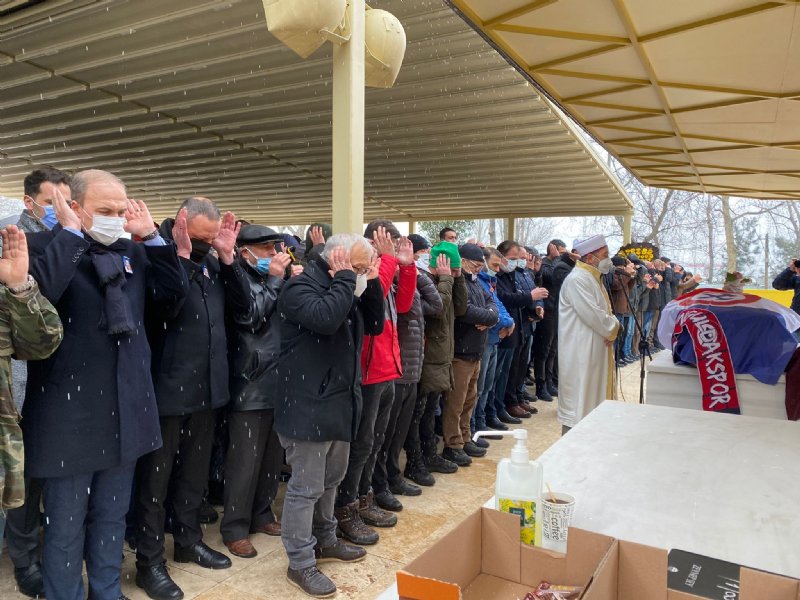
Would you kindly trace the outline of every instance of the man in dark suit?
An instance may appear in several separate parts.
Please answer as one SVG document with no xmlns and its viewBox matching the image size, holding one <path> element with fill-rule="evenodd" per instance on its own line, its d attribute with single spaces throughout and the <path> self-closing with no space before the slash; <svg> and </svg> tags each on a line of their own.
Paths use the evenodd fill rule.
<svg viewBox="0 0 800 600">
<path fill-rule="evenodd" d="M 155 394 L 150 373 L 150 351 L 144 327 L 145 309 L 168 314 L 181 305 L 188 286 L 173 246 L 161 238 L 144 203 L 128 200 L 124 184 L 109 172 L 90 170 L 77 173 L 71 181 L 71 204 L 56 190 L 53 207 L 59 223 L 50 231 L 29 235 L 30 271 L 46 297 L 55 305 L 64 325 L 64 339 L 59 349 L 47 360 L 30 361 L 23 421 L 28 476 L 43 479 L 46 521 L 43 556 L 45 596 L 52 600 L 83 600 L 82 568 L 85 559 L 91 598 L 106 600 L 120 598 L 120 562 L 135 462 L 140 456 L 161 446 Z M 120 238 L 127 232 L 142 239 L 143 244 Z M 180 217 L 178 226 L 185 228 L 185 217 Z"/>
<path fill-rule="evenodd" d="M 247 277 L 233 253 L 240 226 L 230 211 L 221 219 L 220 211 L 210 199 L 192 196 L 183 202 L 179 211 L 186 211 L 186 229 L 179 228 L 173 219 L 167 219 L 159 229 L 163 238 L 175 240 L 181 266 L 189 282 L 185 301 L 173 316 L 148 319 L 147 328 L 153 352 L 152 373 L 164 446 L 141 458 L 137 466 L 136 519 L 137 584 L 156 600 L 179 600 L 184 594 L 167 573 L 164 556 L 164 534 L 167 496 L 171 495 L 175 562 L 193 562 L 205 568 L 223 569 L 231 566 L 230 558 L 204 544 L 199 521 L 199 512 L 208 478 L 216 410 L 229 402 L 229 374 L 225 325 L 226 313 L 237 315 L 250 311 L 250 292 Z M 219 258 L 210 253 L 213 247 Z"/>
<path fill-rule="evenodd" d="M 380 335 L 384 326 L 383 291 L 377 278 L 379 262 L 367 240 L 358 235 L 340 234 L 329 238 L 321 255 L 311 259 L 303 274 L 286 282 L 279 298 L 281 352 L 278 364 L 279 391 L 275 411 L 275 427 L 293 473 L 287 488 L 283 511 L 282 538 L 289 560 L 288 581 L 312 596 L 326 597 L 336 591 L 336 585 L 316 568 L 317 560 L 357 561 L 366 557 L 364 549 L 337 541 L 334 513 L 336 491 L 347 470 L 349 447 L 359 428 L 362 407 L 360 354 L 364 335 Z"/>
</svg>

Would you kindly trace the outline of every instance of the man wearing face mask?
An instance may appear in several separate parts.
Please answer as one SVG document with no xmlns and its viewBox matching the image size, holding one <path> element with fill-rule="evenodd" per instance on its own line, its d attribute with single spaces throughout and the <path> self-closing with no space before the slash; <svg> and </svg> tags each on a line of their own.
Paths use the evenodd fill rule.
<svg viewBox="0 0 800 600">
<path fill-rule="evenodd" d="M 409 312 L 416 288 L 416 269 L 413 264 L 413 246 L 389 220 L 375 220 L 366 226 L 364 237 L 372 242 L 380 258 L 379 279 L 384 296 L 385 324 L 380 335 L 369 335 L 365 337 L 361 354 L 363 412 L 357 434 L 351 443 L 347 471 L 339 487 L 336 503 L 336 517 L 343 536 L 351 542 L 359 544 L 375 544 L 378 540 L 378 533 L 369 527 L 390 527 L 396 525 L 397 517 L 377 504 L 372 487 L 372 477 L 379 452 L 384 441 L 394 400 L 394 382 L 402 376 L 402 368 L 397 327 L 398 314 Z M 356 283 L 356 294 L 360 296 L 367 284 L 363 275 Z"/>
<path fill-rule="evenodd" d="M 45 596 L 52 600 L 78 600 L 84 598 L 82 570 L 85 559 L 91 598 L 106 600 L 120 598 L 120 560 L 136 459 L 162 445 L 150 367 L 150 350 L 144 326 L 145 314 L 171 314 L 180 308 L 189 285 L 172 245 L 160 236 L 144 203 L 128 200 L 124 184 L 112 174 L 98 169 L 78 172 L 71 180 L 71 206 L 57 189 L 53 205 L 59 224 L 49 231 L 29 235 L 30 270 L 45 296 L 54 304 L 63 322 L 64 339 L 59 349 L 47 360 L 28 362 L 29 376 L 22 421 L 28 476 L 43 479 L 45 518 L 43 561 Z M 126 231 L 144 240 L 141 244 L 120 238 Z M 180 215 L 175 229 L 185 228 L 185 215 Z"/>
<path fill-rule="evenodd" d="M 431 243 L 425 238 L 418 234 L 411 234 L 407 237 L 412 243 L 415 264 L 418 269 L 427 273 L 430 273 L 430 251 Z"/>
<path fill-rule="evenodd" d="M 231 370 L 231 403 L 228 417 L 229 441 L 225 462 L 224 515 L 220 526 L 223 542 L 232 554 L 246 559 L 258 554 L 249 539 L 251 532 L 279 536 L 281 528 L 272 511 L 271 505 L 277 492 L 283 453 L 273 425 L 277 383 L 277 362 L 280 351 L 279 318 L 276 312 L 278 297 L 285 283 L 286 271 L 291 265 L 291 255 L 282 251 L 282 236 L 264 225 L 251 224 L 243 226 L 237 238 L 239 262 L 247 275 L 253 302 L 250 312 L 227 316 L 228 352 Z M 303 267 L 296 265 L 290 267 L 292 276 L 302 273 Z"/>
<path fill-rule="evenodd" d="M 215 411 L 228 403 L 230 395 L 225 316 L 236 319 L 251 313 L 250 285 L 242 266 L 234 257 L 234 246 L 241 226 L 230 211 L 220 220 L 220 211 L 212 201 L 203 197 L 190 197 L 182 202 L 179 212 L 186 211 L 186 229 L 178 228 L 174 219 L 166 219 L 159 229 L 164 239 L 175 240 L 181 265 L 190 284 L 184 303 L 172 316 L 148 319 L 147 327 L 153 353 L 151 365 L 157 400 L 163 447 L 139 459 L 137 467 L 136 528 L 137 585 L 155 600 L 179 599 L 184 595 L 167 573 L 164 556 L 164 531 L 167 494 L 169 490 L 172 512 L 175 562 L 195 562 L 204 568 L 221 569 L 231 567 L 230 558 L 204 544 L 199 523 L 199 511 L 207 482 L 214 431 Z M 213 247 L 218 257 L 210 254 Z"/>
<path fill-rule="evenodd" d="M 274 424 L 293 472 L 287 486 L 283 510 L 282 539 L 289 561 L 287 577 L 290 583 L 312 596 L 325 597 L 336 593 L 336 585 L 317 568 L 318 561 L 354 562 L 365 559 L 366 551 L 337 540 L 334 506 L 338 486 L 347 471 L 350 443 L 356 436 L 362 420 L 361 367 L 359 356 L 365 336 L 381 334 L 385 324 L 382 286 L 379 281 L 379 261 L 373 248 L 363 236 L 352 234 L 335 234 L 326 240 L 323 251 L 310 259 L 304 272 L 286 283 L 278 299 L 281 350 L 278 362 L 278 389 Z M 368 281 L 363 291 L 355 289 L 359 279 Z"/>
<path fill-rule="evenodd" d="M 459 247 L 467 293 L 467 311 L 455 318 L 453 371 L 454 389 L 445 395 L 442 418 L 445 445 L 441 456 L 461 467 L 471 465 L 471 457 L 480 457 L 486 455 L 486 450 L 471 441 L 470 417 L 477 400 L 478 379 L 480 372 L 480 360 L 483 355 L 487 341 L 487 330 L 495 325 L 499 319 L 498 309 L 490 293 L 486 291 L 478 280 L 478 275 L 485 265 L 483 253 L 479 246 L 468 243 Z"/>
<path fill-rule="evenodd" d="M 41 482 L 28 478 L 26 482 L 26 500 L 24 506 L 10 511 L 7 516 L 6 538 L 9 556 L 14 564 L 17 586 L 21 593 L 32 597 L 43 596 L 44 592 L 40 561 L 40 516 Z M 58 222 L 52 205 L 57 189 L 69 203 L 71 196 L 68 175 L 52 167 L 43 167 L 35 170 L 25 177 L 23 201 L 26 207 L 18 218 L 17 227 L 25 233 L 50 231 Z M 11 360 L 13 397 L 18 408 L 24 403 L 27 374 L 26 361 Z"/>
<path fill-rule="evenodd" d="M 558 417 L 564 434 L 603 401 L 613 397 L 613 376 L 614 368 L 613 345 L 620 327 L 619 322 L 614 315 L 610 299 L 602 282 L 602 275 L 610 272 L 613 266 L 605 239 L 602 235 L 596 235 L 584 240 L 575 242 L 574 251 L 582 256 L 561 287 L 559 313 L 559 372 L 561 376 Z"/>
</svg>

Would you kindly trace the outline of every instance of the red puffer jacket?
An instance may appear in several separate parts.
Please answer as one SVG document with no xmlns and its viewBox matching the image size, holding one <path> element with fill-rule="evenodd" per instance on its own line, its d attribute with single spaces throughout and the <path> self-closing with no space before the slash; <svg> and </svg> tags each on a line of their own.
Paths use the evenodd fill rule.
<svg viewBox="0 0 800 600">
<path fill-rule="evenodd" d="M 394 285 L 393 281 L 399 264 L 395 256 L 383 255 L 380 264 L 379 277 L 384 294 L 384 302 L 386 318 L 383 332 L 377 336 L 365 336 L 361 357 L 362 381 L 364 385 L 375 384 L 398 379 L 402 376 L 402 370 L 397 325 L 397 314 L 407 313 L 411 308 L 416 287 L 416 268 L 414 264 L 399 266 L 398 284 Z"/>
</svg>

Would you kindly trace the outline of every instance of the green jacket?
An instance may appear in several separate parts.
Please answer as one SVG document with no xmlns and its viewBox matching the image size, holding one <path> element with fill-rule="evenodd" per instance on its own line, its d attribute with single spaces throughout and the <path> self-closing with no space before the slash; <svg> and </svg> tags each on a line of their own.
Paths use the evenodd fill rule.
<svg viewBox="0 0 800 600">
<path fill-rule="evenodd" d="M 452 390 L 454 385 L 452 369 L 452 363 L 454 355 L 454 327 L 455 317 L 463 315 L 467 308 L 467 293 L 464 277 L 439 276 L 426 272 L 425 274 L 434 282 L 443 302 L 443 309 L 440 315 L 427 317 L 425 324 L 425 343 L 424 358 L 419 390 L 421 394 L 425 394 Z"/>
<path fill-rule="evenodd" d="M 14 295 L 4 286 L 0 285 L 0 514 L 22 505 L 25 497 L 24 476 L 24 452 L 22 434 L 19 424 L 20 417 L 11 393 L 11 356 L 24 360 L 38 360 L 46 358 L 56 350 L 61 341 L 63 333 L 61 322 L 55 309 L 49 301 L 40 294 L 38 286 L 35 282 L 30 290 Z"/>
</svg>

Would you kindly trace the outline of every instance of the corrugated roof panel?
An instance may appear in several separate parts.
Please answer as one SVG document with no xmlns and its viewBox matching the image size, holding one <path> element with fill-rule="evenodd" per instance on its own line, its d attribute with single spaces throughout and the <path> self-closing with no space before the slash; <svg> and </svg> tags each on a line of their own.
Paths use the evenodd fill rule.
<svg viewBox="0 0 800 600">
<path fill-rule="evenodd" d="M 0 70 L 0 194 L 20 195 L 22 178 L 36 164 L 51 164 L 71 171 L 91 167 L 110 169 L 125 180 L 132 196 L 147 200 L 159 218 L 173 213 L 177 201 L 189 194 L 206 194 L 246 218 L 285 223 L 331 217 L 331 66 L 329 46 L 302 61 L 267 32 L 261 1 L 138 0 L 134 2 L 107 0 L 54 6 L 54 14 L 18 12 L 0 20 Z M 398 15 L 407 31 L 408 45 L 403 68 L 394 88 L 366 90 L 365 215 L 413 219 L 483 216 L 628 213 L 632 205 L 616 181 L 587 148 L 583 140 L 498 53 L 439 0 L 387 0 L 369 3 Z"/>
</svg>

